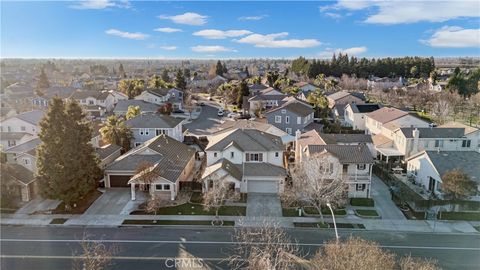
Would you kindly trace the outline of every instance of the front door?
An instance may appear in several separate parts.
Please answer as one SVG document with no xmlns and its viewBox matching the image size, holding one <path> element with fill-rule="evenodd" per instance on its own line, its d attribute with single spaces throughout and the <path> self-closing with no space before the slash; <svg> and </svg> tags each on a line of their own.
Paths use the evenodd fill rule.
<svg viewBox="0 0 480 270">
<path fill-rule="evenodd" d="M 436 180 L 434 178 L 430 177 L 429 178 L 429 183 L 428 190 L 433 192 L 435 189 Z"/>
</svg>

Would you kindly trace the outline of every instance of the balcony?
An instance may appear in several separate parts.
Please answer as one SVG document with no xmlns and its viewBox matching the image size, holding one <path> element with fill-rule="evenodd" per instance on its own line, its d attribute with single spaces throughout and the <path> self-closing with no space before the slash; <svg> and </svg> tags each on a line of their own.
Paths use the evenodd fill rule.
<svg viewBox="0 0 480 270">
<path fill-rule="evenodd" d="M 370 182 L 371 179 L 370 174 L 347 174 L 346 177 L 346 181 L 349 182 Z"/>
</svg>

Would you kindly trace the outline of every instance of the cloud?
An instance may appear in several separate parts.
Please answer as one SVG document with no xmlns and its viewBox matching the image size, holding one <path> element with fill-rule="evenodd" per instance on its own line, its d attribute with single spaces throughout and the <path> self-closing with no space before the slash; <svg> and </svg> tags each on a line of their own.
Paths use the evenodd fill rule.
<svg viewBox="0 0 480 270">
<path fill-rule="evenodd" d="M 264 35 L 260 34 L 252 34 L 240 39 L 235 41 L 240 43 L 251 44 L 256 47 L 267 48 L 306 48 L 318 46 L 322 43 L 315 39 L 282 39 L 290 34 L 287 32 L 282 32 L 278 33 Z"/>
<path fill-rule="evenodd" d="M 134 33 L 122 31 L 115 29 L 110 29 L 105 31 L 106 34 L 120 37 L 130 39 L 139 40 L 143 40 L 149 37 L 149 35 L 143 33 L 137 32 Z"/>
<path fill-rule="evenodd" d="M 186 13 L 178 15 L 173 16 L 161 15 L 157 18 L 170 20 L 173 22 L 178 24 L 193 25 L 197 26 L 200 25 L 204 25 L 207 21 L 208 16 L 201 15 L 197 13 L 190 12 L 186 12 Z"/>
<path fill-rule="evenodd" d="M 165 28 L 157 28 L 153 30 L 159 32 L 167 33 L 182 32 L 182 30 L 177 28 L 163 27 Z"/>
<path fill-rule="evenodd" d="M 244 36 L 252 33 L 251 31 L 245 30 L 229 30 L 225 31 L 212 29 L 208 29 L 199 31 L 193 33 L 194 36 L 200 36 L 209 39 L 223 39 L 227 38 Z"/>
<path fill-rule="evenodd" d="M 243 21 L 255 21 L 262 20 L 264 18 L 268 17 L 268 15 L 260 15 L 256 16 L 243 16 L 238 18 L 238 20 Z"/>
<path fill-rule="evenodd" d="M 216 46 L 197 46 L 191 47 L 191 50 L 195 52 L 206 53 L 210 53 L 227 52 L 236 52 L 238 51 L 230 48 L 227 48 L 223 46 L 219 46 L 215 45 Z"/>
<path fill-rule="evenodd" d="M 333 19 L 336 19 L 337 20 L 342 18 L 343 16 L 341 14 L 337 13 L 330 12 L 327 12 L 323 13 L 324 16 L 329 17 Z"/>
<path fill-rule="evenodd" d="M 464 29 L 460 27 L 452 26 L 444 26 L 436 31 L 428 40 L 419 40 L 423 43 L 432 47 L 457 48 L 462 48 L 473 47 L 477 48 L 480 47 L 480 29 Z"/>
<path fill-rule="evenodd" d="M 129 8 L 131 7 L 130 2 L 125 0 L 123 1 L 100 0 L 99 0 L 82 0 L 84 1 L 80 1 L 74 5 L 70 6 L 71 8 L 78 9 L 93 9 L 97 10 L 116 7 L 119 8 Z"/>
<path fill-rule="evenodd" d="M 366 52 L 367 51 L 367 47 L 363 46 L 359 47 L 353 47 L 345 49 L 337 48 L 338 49 L 327 48 L 323 51 L 318 54 L 320 57 L 327 58 L 331 57 L 334 54 L 346 54 L 350 56 L 356 55 L 360 55 Z"/>
<path fill-rule="evenodd" d="M 335 5 L 320 6 L 320 11 L 325 13 L 329 10 L 340 10 L 344 9 L 351 10 L 360 10 L 367 9 L 371 10 L 370 15 L 364 21 L 365 23 L 378 24 L 393 24 L 414 23 L 423 21 L 432 22 L 442 22 L 457 18 L 470 17 L 480 17 L 480 6 L 477 1 L 411 1 L 407 2 L 398 0 L 384 1 L 373 0 L 371 1 L 362 1 L 340 0 Z"/>
<path fill-rule="evenodd" d="M 177 49 L 177 47 L 175 46 L 161 46 L 160 48 L 164 50 L 172 51 Z"/>
</svg>

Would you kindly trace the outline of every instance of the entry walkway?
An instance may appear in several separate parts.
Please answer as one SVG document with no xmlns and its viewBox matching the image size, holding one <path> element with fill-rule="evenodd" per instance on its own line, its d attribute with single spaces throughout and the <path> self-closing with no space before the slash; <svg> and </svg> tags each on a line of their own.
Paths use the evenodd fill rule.
<svg viewBox="0 0 480 270">
<path fill-rule="evenodd" d="M 406 218 L 401 211 L 395 204 L 391 199 L 391 195 L 388 186 L 376 176 L 372 174 L 372 197 L 375 202 L 375 207 L 383 219 L 392 220 L 406 220 Z"/>
</svg>

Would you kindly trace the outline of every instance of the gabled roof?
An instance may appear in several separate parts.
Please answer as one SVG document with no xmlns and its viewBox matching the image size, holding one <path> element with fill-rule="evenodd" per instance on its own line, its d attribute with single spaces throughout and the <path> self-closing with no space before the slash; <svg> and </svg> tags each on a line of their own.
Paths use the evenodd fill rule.
<svg viewBox="0 0 480 270">
<path fill-rule="evenodd" d="M 331 134 L 319 133 L 318 136 L 323 140 L 325 144 L 333 144 L 352 143 L 372 143 L 372 137 L 371 135 L 363 134 Z"/>
<path fill-rule="evenodd" d="M 384 107 L 382 108 L 377 110 L 366 114 L 368 117 L 373 119 L 383 124 L 405 116 L 409 113 L 392 107 Z"/>
<path fill-rule="evenodd" d="M 310 155 L 317 154 L 325 153 L 329 153 L 333 155 L 339 159 L 340 163 L 345 164 L 369 164 L 374 163 L 372 156 L 367 146 L 363 144 L 357 145 L 311 145 L 307 146 L 310 153 Z"/>
<path fill-rule="evenodd" d="M 135 117 L 125 121 L 125 125 L 134 128 L 173 128 L 179 125 L 183 120 L 183 119 L 176 118 L 171 116 L 157 113 L 144 113 L 146 114 L 141 114 Z"/>
<path fill-rule="evenodd" d="M 474 132 L 477 132 L 479 129 L 475 127 L 470 126 L 457 122 L 449 122 L 439 126 L 437 127 L 442 128 L 464 128 L 465 132 L 464 135 L 467 135 Z"/>
<path fill-rule="evenodd" d="M 44 94 L 44 95 L 40 97 L 50 99 L 54 97 L 59 97 L 57 98 L 63 99 L 67 98 L 72 95 L 75 91 L 75 88 L 71 87 L 53 86 L 43 90 Z"/>
<path fill-rule="evenodd" d="M 156 104 L 146 102 L 142 100 L 135 100 L 131 99 L 133 100 L 119 100 L 115 107 L 113 111 L 116 112 L 127 112 L 129 106 L 139 106 L 141 112 L 156 112 L 159 107 L 161 107 Z"/>
<path fill-rule="evenodd" d="M 246 162 L 248 163 L 240 164 L 235 164 L 237 167 L 242 173 L 243 170 L 243 175 L 248 177 L 249 176 L 265 177 L 278 176 L 285 176 L 286 172 L 285 168 L 271 164 L 266 162 L 252 163 Z"/>
<path fill-rule="evenodd" d="M 13 116 L 6 119 L 15 118 L 17 118 L 34 125 L 38 126 L 39 122 L 42 120 L 45 114 L 45 112 L 40 110 L 31 110 L 33 111 L 24 112 Z"/>
<path fill-rule="evenodd" d="M 6 153 L 14 153 L 18 154 L 27 152 L 33 149 L 35 149 L 39 146 L 41 142 L 40 138 L 36 137 L 36 138 L 30 140 L 23 143 L 9 148 L 3 151 Z M 3 133 L 2 135 L 2 140 L 3 138 Z"/>
<path fill-rule="evenodd" d="M 448 128 L 444 127 L 430 128 L 414 128 L 407 127 L 403 128 L 399 128 L 398 130 L 407 138 L 413 138 L 413 131 L 418 129 L 419 133 L 419 138 L 460 138 L 464 137 L 465 129 L 463 128 Z"/>
<path fill-rule="evenodd" d="M 68 98 L 72 99 L 79 100 L 85 99 L 89 97 L 92 97 L 98 100 L 105 100 L 108 96 L 110 93 L 107 91 L 86 90 L 81 90 L 79 89 L 72 93 L 72 95 Z"/>
<path fill-rule="evenodd" d="M 260 91 L 268 88 L 269 87 L 262 84 L 252 84 L 254 85 L 250 85 L 248 86 L 249 90 L 254 91 Z"/>
<path fill-rule="evenodd" d="M 382 106 L 379 104 L 372 104 L 374 103 L 366 104 L 360 104 L 352 103 L 345 106 L 350 106 L 353 112 L 356 113 L 367 113 L 372 112 L 381 108 Z"/>
<path fill-rule="evenodd" d="M 104 146 L 103 146 L 95 150 L 100 159 L 101 160 L 102 160 L 108 157 L 116 152 L 121 150 L 123 148 L 119 146 L 114 144 L 109 144 Z"/>
<path fill-rule="evenodd" d="M 335 101 L 343 98 L 350 95 L 358 98 L 362 100 L 365 100 L 365 97 L 363 93 L 355 92 L 342 91 L 338 91 L 328 95 L 327 94 L 327 98 Z"/>
<path fill-rule="evenodd" d="M 146 91 L 151 94 L 159 97 L 162 97 L 168 94 L 169 90 L 170 89 L 147 89 Z"/>
<path fill-rule="evenodd" d="M 26 185 L 36 180 L 34 175 L 33 172 L 22 166 L 18 164 L 5 164 L 1 163 L 0 165 L 1 179 L 2 182 L 7 181 L 16 181 Z"/>
<path fill-rule="evenodd" d="M 276 100 L 280 101 L 285 98 L 286 95 L 265 95 L 259 94 L 254 96 L 250 98 L 249 97 L 249 101 L 267 100 Z"/>
<path fill-rule="evenodd" d="M 25 136 L 32 136 L 31 134 L 24 132 L 0 132 L 0 139 L 3 140 L 19 140 L 23 138 Z"/>
<path fill-rule="evenodd" d="M 205 150 L 210 151 L 221 151 L 231 145 L 231 143 L 235 143 L 236 147 L 243 151 L 279 151 L 283 150 L 283 144 L 281 138 L 258 130 L 252 129 L 238 129 L 229 130 L 222 133 L 218 133 L 214 135 L 209 137 L 209 143 Z"/>
<path fill-rule="evenodd" d="M 265 113 L 267 114 L 278 111 L 278 110 L 282 110 L 284 109 L 293 113 L 300 116 L 306 116 L 311 114 L 314 112 L 313 108 L 309 105 L 305 103 L 295 99 L 287 102 L 278 107 L 272 109 Z"/>
<path fill-rule="evenodd" d="M 242 170 L 239 168 L 234 164 L 227 159 L 223 158 L 213 164 L 209 166 L 206 168 L 204 173 L 201 178 L 205 178 L 216 172 L 221 169 L 222 169 L 230 175 L 239 181 L 242 181 Z"/>
</svg>

